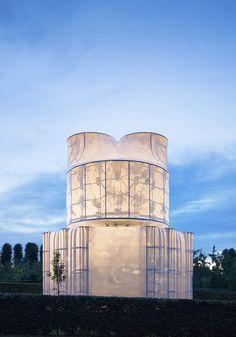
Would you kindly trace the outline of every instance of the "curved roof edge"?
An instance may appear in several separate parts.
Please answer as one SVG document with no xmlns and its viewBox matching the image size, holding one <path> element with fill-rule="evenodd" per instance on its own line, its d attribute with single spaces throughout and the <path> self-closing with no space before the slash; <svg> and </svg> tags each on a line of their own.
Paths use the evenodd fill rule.
<svg viewBox="0 0 236 337">
<path fill-rule="evenodd" d="M 151 134 L 160 136 L 166 139 L 167 141 L 168 139 L 168 138 L 162 134 L 150 131 L 139 131 L 141 132 L 137 132 L 129 133 L 121 137 L 120 139 L 124 137 L 131 136 L 129 135 L 142 134 Z"/>
<path fill-rule="evenodd" d="M 108 134 L 101 132 L 97 132 L 89 131 L 87 132 L 81 132 L 75 133 L 71 135 L 68 137 L 67 136 L 67 141 L 72 137 L 77 135 L 81 135 L 82 133 L 82 135 L 89 134 L 98 134 L 107 136 L 111 138 L 115 139 L 114 137 Z"/>
<path fill-rule="evenodd" d="M 168 141 L 168 138 L 162 134 L 154 132 L 144 131 L 140 131 L 138 132 L 134 132 L 126 134 L 118 139 L 119 140 L 123 139 L 122 138 L 138 134 L 151 134 L 160 136 L 164 138 Z M 95 134 L 107 136 L 113 139 L 117 139 L 115 137 L 106 133 L 101 132 L 97 132 L 90 131 L 86 132 L 81 132 L 75 133 L 67 137 L 67 141 L 72 137 L 77 135 L 86 134 Z"/>
</svg>

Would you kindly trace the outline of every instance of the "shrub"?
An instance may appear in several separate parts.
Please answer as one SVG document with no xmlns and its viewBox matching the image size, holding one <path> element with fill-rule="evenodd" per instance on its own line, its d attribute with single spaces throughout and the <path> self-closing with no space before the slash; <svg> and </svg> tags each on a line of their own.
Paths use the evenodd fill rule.
<svg viewBox="0 0 236 337">
<path fill-rule="evenodd" d="M 6 283 L 0 283 L 0 293 L 27 293 L 38 294 L 42 294 L 42 284 L 38 283 L 10 283 L 4 282 Z"/>
<path fill-rule="evenodd" d="M 163 300 L 139 298 L 130 298 L 74 296 L 55 296 L 8 294 L 2 295 L 0 297 L 0 334 L 37 335 L 44 335 L 55 334 L 57 330 L 62 334 L 67 335 L 88 336 L 151 337 L 209 337 L 213 336 L 222 337 L 231 337 L 236 336 L 236 303 L 183 300 Z"/>
<path fill-rule="evenodd" d="M 230 291 L 226 289 L 194 289 L 193 296 L 194 294 L 194 299 L 208 300 L 227 301 L 232 301 L 236 302 L 236 291 Z"/>
</svg>

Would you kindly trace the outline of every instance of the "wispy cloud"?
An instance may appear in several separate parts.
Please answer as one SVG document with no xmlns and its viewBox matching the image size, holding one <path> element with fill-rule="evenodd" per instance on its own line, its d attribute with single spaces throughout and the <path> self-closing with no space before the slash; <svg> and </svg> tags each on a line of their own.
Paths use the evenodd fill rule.
<svg viewBox="0 0 236 337">
<path fill-rule="evenodd" d="M 59 175 L 49 174 L 26 184 L 23 189 L 21 186 L 13 190 L 9 191 L 1 201 L 0 218 L 0 232 L 5 234 L 0 237 L 0 242 L 2 242 L 3 238 L 6 234 L 10 235 L 15 233 L 19 235 L 26 234 L 36 234 L 41 237 L 42 232 L 56 230 L 66 226 L 66 220 L 65 189 L 65 179 Z"/>
<path fill-rule="evenodd" d="M 36 224 L 40 226 L 47 226 L 57 224 L 61 224 L 59 223 L 65 222 L 65 214 L 59 215 L 51 215 L 53 216 L 47 215 L 45 213 L 44 217 L 37 218 L 33 217 L 27 217 L 20 219 L 19 223 L 26 225 L 29 225 Z"/>
<path fill-rule="evenodd" d="M 222 161 L 227 157 L 231 163 L 235 162 L 236 156 L 235 146 L 236 142 L 235 126 L 236 120 L 234 86 L 229 84 L 229 79 L 235 82 L 235 71 L 233 66 L 218 82 L 203 71 L 206 60 L 202 61 L 195 52 L 191 55 L 194 66 L 196 56 L 201 72 L 183 59 L 182 51 L 176 50 L 174 59 L 167 46 L 173 45 L 169 35 L 164 39 L 157 40 L 159 28 L 156 24 L 157 20 L 149 21 L 149 13 L 143 23 L 143 27 L 136 25 L 134 32 L 127 17 L 123 22 L 123 10 L 117 5 L 107 7 L 103 5 L 79 5 L 73 2 L 69 5 L 52 5 L 35 2 L 26 7 L 17 4 L 5 5 L 0 14 L 4 17 L 0 22 L 0 46 L 1 50 L 0 67 L 1 76 L 0 84 L 1 117 L 0 130 L 2 137 L 0 172 L 0 194 L 28 183 L 44 173 L 61 172 L 66 169 L 66 137 L 75 132 L 90 130 L 106 132 L 118 137 L 140 129 L 151 130 L 165 134 L 169 139 L 169 162 L 181 165 L 206 158 L 213 153 L 222 156 Z M 148 11 L 157 6 L 153 3 L 150 7 L 128 5 L 135 11 Z M 135 47 L 132 43 L 137 33 L 139 42 Z M 157 43 L 154 49 L 153 37 Z M 219 75 L 217 66 L 215 77 Z M 195 38 L 199 43 L 199 35 Z M 226 112 L 222 114 L 222 106 Z M 190 52 L 188 43 L 186 49 Z M 227 49 L 224 48 L 224 58 Z M 117 13 L 113 12 L 117 6 Z"/>
<path fill-rule="evenodd" d="M 232 200 L 232 196 L 235 195 L 236 191 L 234 189 L 231 189 L 227 190 L 215 191 L 210 194 L 204 195 L 199 198 L 198 199 L 185 202 L 185 203 L 171 212 L 171 217 L 176 218 L 181 215 L 181 216 L 186 215 L 197 213 L 205 212 L 217 208 L 215 207 L 225 208 L 226 203 L 228 200 Z"/>
<path fill-rule="evenodd" d="M 8 224 L 8 221 L 0 222 L 0 232 L 4 232 L 25 233 L 36 233 L 41 234 L 46 231 L 52 231 L 65 226 L 66 221 L 65 214 L 60 214 L 51 216 L 45 215 L 47 214 L 42 214 L 40 218 L 28 217 L 27 216 L 17 220 L 16 222 L 17 224 L 10 222 Z"/>
<path fill-rule="evenodd" d="M 223 239 L 236 239 L 236 231 L 231 231 L 227 232 L 221 231 L 223 232 L 211 232 L 200 235 L 196 235 L 196 239 L 201 240 L 206 240 Z"/>
</svg>

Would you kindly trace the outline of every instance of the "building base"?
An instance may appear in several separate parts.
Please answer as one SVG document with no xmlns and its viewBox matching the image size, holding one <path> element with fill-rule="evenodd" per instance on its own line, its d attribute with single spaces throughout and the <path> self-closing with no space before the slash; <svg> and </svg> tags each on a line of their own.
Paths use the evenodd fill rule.
<svg viewBox="0 0 236 337">
<path fill-rule="evenodd" d="M 192 259 L 193 255 L 192 244 L 192 233 L 186 232 L 182 233 L 158 223 L 150 222 L 139 224 L 129 223 L 110 226 L 95 225 L 92 221 L 83 226 L 72 225 L 57 232 L 48 232 L 43 234 L 43 293 L 55 295 L 54 285 L 47 273 L 53 270 L 51 263 L 54 251 L 59 251 L 65 265 L 66 279 L 61 288 L 61 294 L 79 295 L 114 296 L 166 298 L 179 298 L 192 299 Z"/>
</svg>

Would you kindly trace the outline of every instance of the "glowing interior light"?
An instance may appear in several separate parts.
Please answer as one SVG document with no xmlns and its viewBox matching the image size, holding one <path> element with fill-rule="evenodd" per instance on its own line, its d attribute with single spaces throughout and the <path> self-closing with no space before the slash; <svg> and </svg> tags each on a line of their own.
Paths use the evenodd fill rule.
<svg viewBox="0 0 236 337">
<path fill-rule="evenodd" d="M 78 295 L 133 296 L 140 296 L 170 298 L 192 298 L 192 233 L 187 232 L 181 233 L 169 227 L 169 177 L 167 169 L 167 139 L 162 135 L 146 132 L 125 135 L 118 141 L 111 136 L 99 133 L 82 133 L 71 136 L 68 140 L 68 146 L 67 201 L 67 228 L 57 232 L 43 233 L 43 288 L 44 294 L 54 294 L 54 286 L 48 275 L 51 268 L 50 262 L 56 249 L 60 252 L 66 267 L 66 280 L 62 286 L 61 293 Z"/>
</svg>

